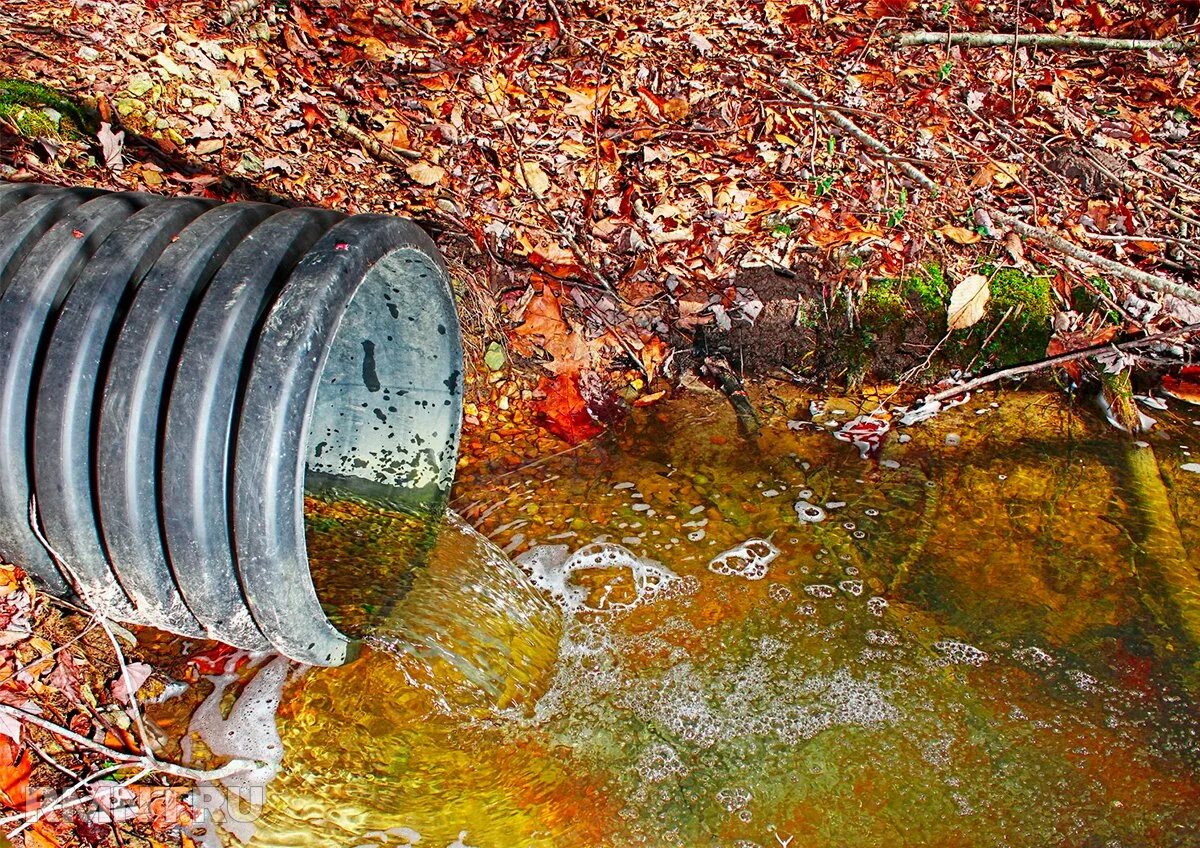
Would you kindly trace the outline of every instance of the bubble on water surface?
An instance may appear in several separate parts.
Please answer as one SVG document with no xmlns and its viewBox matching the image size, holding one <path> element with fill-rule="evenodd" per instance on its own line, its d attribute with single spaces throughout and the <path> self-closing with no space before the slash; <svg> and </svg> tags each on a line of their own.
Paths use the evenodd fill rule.
<svg viewBox="0 0 1200 848">
<path fill-rule="evenodd" d="M 1011 651 L 1013 658 L 1024 665 L 1046 668 L 1050 667 L 1056 664 L 1055 658 L 1047 652 L 1036 646 L 1028 646 Z"/>
<path fill-rule="evenodd" d="M 568 617 L 583 611 L 598 613 L 624 612 L 652 601 L 670 587 L 680 587 L 679 576 L 657 561 L 637 556 L 626 547 L 610 543 L 592 543 L 570 554 L 566 545 L 546 545 L 535 547 L 514 560 L 527 574 L 535 587 L 549 594 Z M 595 572 L 599 583 L 591 592 L 577 581 L 588 572 Z"/>
<path fill-rule="evenodd" d="M 877 596 L 873 596 L 867 600 L 867 610 L 873 615 L 879 617 L 883 615 L 889 604 L 885 598 Z"/>
<path fill-rule="evenodd" d="M 760 580 L 767 575 L 769 564 L 777 558 L 780 552 L 769 540 L 756 538 L 747 541 L 718 555 L 708 565 L 708 570 L 721 575 L 742 577 L 748 580 Z"/>
<path fill-rule="evenodd" d="M 866 631 L 866 639 L 870 644 L 880 646 L 895 646 L 900 644 L 900 640 L 898 635 L 891 631 L 874 629 Z"/>
<path fill-rule="evenodd" d="M 954 640 L 941 640 L 934 643 L 933 647 L 939 654 L 946 665 L 967 665 L 978 667 L 990 659 L 989 653 L 969 644 Z"/>
<path fill-rule="evenodd" d="M 812 597 L 825 599 L 833 597 L 836 591 L 834 586 L 823 584 L 811 584 L 805 586 L 805 591 Z"/>
<path fill-rule="evenodd" d="M 800 500 L 795 503 L 794 508 L 800 521 L 807 523 L 815 523 L 823 521 L 826 517 L 826 513 L 824 509 L 805 500 Z"/>
<path fill-rule="evenodd" d="M 673 776 L 682 774 L 686 772 L 686 768 L 674 748 L 664 743 L 651 746 L 642 752 L 635 767 L 642 779 L 652 783 L 657 783 Z"/>
<path fill-rule="evenodd" d="M 720 789 L 716 794 L 717 801 L 728 813 L 734 813 L 744 809 L 753 799 L 752 793 L 748 790 L 736 787 Z"/>
</svg>

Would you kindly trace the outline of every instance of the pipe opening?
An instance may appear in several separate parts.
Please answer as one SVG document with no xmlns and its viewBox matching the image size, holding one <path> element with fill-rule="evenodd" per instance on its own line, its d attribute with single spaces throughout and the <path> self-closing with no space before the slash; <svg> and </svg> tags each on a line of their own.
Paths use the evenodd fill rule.
<svg viewBox="0 0 1200 848">
<path fill-rule="evenodd" d="M 407 593 L 437 533 L 454 475 L 461 418 L 461 348 L 454 306 L 444 272 L 421 250 L 402 248 L 387 254 L 371 267 L 340 319 L 319 384 L 307 435 L 305 483 L 306 546 L 318 596 L 334 624 L 351 635 L 364 635 Z"/>
</svg>

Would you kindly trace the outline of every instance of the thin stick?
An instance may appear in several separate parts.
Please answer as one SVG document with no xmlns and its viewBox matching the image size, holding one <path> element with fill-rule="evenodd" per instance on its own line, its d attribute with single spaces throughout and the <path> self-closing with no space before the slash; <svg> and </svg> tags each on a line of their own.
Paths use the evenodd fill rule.
<svg viewBox="0 0 1200 848">
<path fill-rule="evenodd" d="M 1067 34 L 1028 33 L 1016 35 L 1004 33 L 976 33 L 968 32 L 950 33 L 927 31 L 918 31 L 901 35 L 897 41 L 898 46 L 903 47 L 927 45 L 964 45 L 970 47 L 1002 47 L 1012 45 L 1101 51 L 1112 50 L 1155 50 L 1181 52 L 1193 52 L 1198 46 L 1170 40 L 1119 39 Z"/>
<path fill-rule="evenodd" d="M 332 121 L 334 132 L 347 138 L 362 147 L 365 152 L 378 159 L 403 168 L 408 167 L 408 161 L 419 161 L 422 157 L 419 151 L 384 144 L 350 123 L 348 113 L 340 107 L 332 107 Z"/>
<path fill-rule="evenodd" d="M 927 397 L 925 403 L 941 402 L 1000 380 L 1018 377 L 1054 366 L 1086 358 L 1116 349 L 1120 351 L 1131 349 L 1171 338 L 1200 332 L 1200 322 L 1188 325 L 1142 338 L 1115 344 L 1110 343 L 1098 345 L 1050 357 L 1036 362 L 1010 367 L 969 381 L 963 384 Z"/>
<path fill-rule="evenodd" d="M 1109 259 L 1080 247 L 1045 229 L 1031 225 L 1006 213 L 990 207 L 988 212 L 1000 223 L 1011 228 L 1023 236 L 1036 240 L 1056 251 L 1130 281 L 1139 283 L 1157 291 L 1171 295 L 1194 304 L 1200 305 L 1200 292 L 1188 287 Z"/>
<path fill-rule="evenodd" d="M 887 145 L 865 132 L 853 121 L 834 107 L 827 107 L 832 120 L 841 128 L 873 151 L 891 157 L 895 156 Z M 900 159 L 895 163 L 900 170 L 920 185 L 935 195 L 939 193 L 938 185 L 920 170 L 910 163 Z M 785 88 L 809 102 L 813 109 L 826 106 L 812 91 L 794 80 L 784 77 L 779 80 Z"/>
</svg>

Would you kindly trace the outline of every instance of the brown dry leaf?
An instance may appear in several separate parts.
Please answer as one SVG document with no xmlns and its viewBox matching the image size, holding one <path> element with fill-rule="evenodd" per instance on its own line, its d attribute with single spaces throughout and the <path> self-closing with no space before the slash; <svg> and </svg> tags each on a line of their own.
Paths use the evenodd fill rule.
<svg viewBox="0 0 1200 848">
<path fill-rule="evenodd" d="M 665 117 L 673 121 L 681 121 L 688 116 L 690 108 L 688 101 L 685 98 L 679 97 L 666 100 L 662 106 L 662 111 Z"/>
<path fill-rule="evenodd" d="M 442 167 L 423 161 L 419 161 L 410 166 L 406 170 L 407 174 L 417 183 L 424 186 L 431 186 L 437 184 L 445 177 L 446 173 Z"/>
<path fill-rule="evenodd" d="M 588 347 L 582 333 L 575 330 L 569 325 L 562 314 L 557 298 L 547 286 L 528 301 L 523 314 L 523 322 L 512 331 L 514 349 L 523 355 L 533 355 L 538 347 L 552 359 L 542 364 L 546 369 L 556 374 L 567 373 L 580 370 L 588 359 Z"/>
<path fill-rule="evenodd" d="M 993 185 L 998 188 L 1004 188 L 1014 183 L 1020 176 L 1021 166 L 1015 163 L 989 162 L 980 169 L 971 181 L 971 186 L 977 188 Z"/>
<path fill-rule="evenodd" d="M 944 237 L 961 245 L 968 245 L 980 242 L 982 237 L 978 231 L 963 227 L 952 225 L 946 225 L 935 231 Z"/>
<path fill-rule="evenodd" d="M 948 327 L 951 331 L 971 327 L 983 317 L 990 294 L 989 278 L 985 275 L 975 274 L 965 278 L 957 284 L 952 293 L 947 312 Z"/>
</svg>

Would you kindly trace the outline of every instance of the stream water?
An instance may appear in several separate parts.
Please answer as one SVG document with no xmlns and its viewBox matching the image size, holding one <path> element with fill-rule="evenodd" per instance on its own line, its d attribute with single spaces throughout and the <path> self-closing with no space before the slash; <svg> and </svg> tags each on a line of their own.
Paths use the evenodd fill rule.
<svg viewBox="0 0 1200 848">
<path fill-rule="evenodd" d="M 519 437 L 470 453 L 455 492 L 455 507 L 467 520 L 445 527 L 400 601 L 361 605 L 378 619 L 362 659 L 341 669 L 310 669 L 285 687 L 277 724 L 285 755 L 251 839 L 252 846 L 379 845 L 588 848 L 603 846 L 1200 846 L 1200 556 L 1200 474 L 1188 470 L 1200 452 L 1200 409 L 1156 413 L 1161 423 L 1140 447 L 1050 394 L 1014 393 L 978 399 L 890 437 L 877 459 L 865 459 L 830 432 L 856 410 L 789 395 L 758 395 L 767 426 L 754 444 L 741 439 L 722 397 L 692 395 L 642 410 L 614 437 L 522 465 Z M 337 567 L 337 539 L 357 539 L 357 555 L 402 564 L 412 559 L 413 537 L 368 514 L 324 512 L 309 525 L 332 586 L 355 587 L 354 569 Z"/>
</svg>

